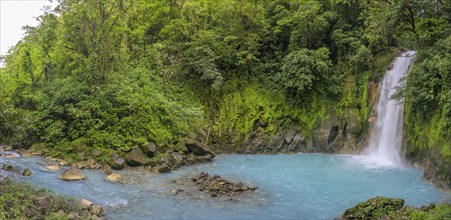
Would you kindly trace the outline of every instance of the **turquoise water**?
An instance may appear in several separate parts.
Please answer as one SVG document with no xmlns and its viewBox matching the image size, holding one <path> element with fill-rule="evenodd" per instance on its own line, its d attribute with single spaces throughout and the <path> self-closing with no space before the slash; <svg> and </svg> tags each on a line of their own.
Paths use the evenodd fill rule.
<svg viewBox="0 0 451 220">
<path fill-rule="evenodd" d="M 105 176 L 101 171 L 84 170 L 87 180 L 79 182 L 66 182 L 58 179 L 58 175 L 66 168 L 56 172 L 45 172 L 39 163 L 43 159 L 35 157 L 8 159 L 4 158 L 0 159 L 0 163 L 8 163 L 23 168 L 30 168 L 35 173 L 30 177 L 15 176 L 18 180 L 30 182 L 40 187 L 51 189 L 57 193 L 87 199 L 105 206 L 109 219 L 147 219 L 151 218 L 164 219 L 210 219 L 214 218 L 229 219 L 332 219 L 340 215 L 343 211 L 357 203 L 379 195 L 389 197 L 397 197 L 405 199 L 407 205 L 418 206 L 430 203 L 450 201 L 450 194 L 439 191 L 427 182 L 421 179 L 422 173 L 420 169 L 409 167 L 392 167 L 374 163 L 362 156 L 311 154 L 295 154 L 291 155 L 226 155 L 218 156 L 213 163 L 192 167 L 185 167 L 168 174 L 146 174 L 135 171 L 120 171 L 124 175 L 131 175 L 140 179 L 141 183 L 126 185 L 109 183 L 104 180 Z M 239 201 L 227 201 L 210 198 L 200 199 L 183 198 L 171 196 L 170 192 L 174 187 L 169 180 L 192 173 L 204 171 L 234 180 L 240 180 L 248 184 L 259 186 L 258 192 Z"/>
</svg>

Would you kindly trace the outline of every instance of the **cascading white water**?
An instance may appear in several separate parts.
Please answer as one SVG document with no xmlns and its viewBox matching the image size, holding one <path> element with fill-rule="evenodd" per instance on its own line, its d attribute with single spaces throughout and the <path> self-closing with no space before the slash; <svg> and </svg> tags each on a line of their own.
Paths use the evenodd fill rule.
<svg viewBox="0 0 451 220">
<path fill-rule="evenodd" d="M 389 99 L 396 90 L 395 89 L 398 85 L 400 80 L 408 71 L 416 52 L 414 51 L 408 51 L 397 57 L 391 70 L 387 71 L 383 79 L 380 97 L 376 108 L 377 114 L 377 120 L 375 125 L 372 130 L 368 147 L 365 153 L 370 157 L 372 161 L 386 165 L 400 166 L 404 163 L 401 154 L 403 122 L 403 103 L 399 103 L 395 100 Z"/>
</svg>

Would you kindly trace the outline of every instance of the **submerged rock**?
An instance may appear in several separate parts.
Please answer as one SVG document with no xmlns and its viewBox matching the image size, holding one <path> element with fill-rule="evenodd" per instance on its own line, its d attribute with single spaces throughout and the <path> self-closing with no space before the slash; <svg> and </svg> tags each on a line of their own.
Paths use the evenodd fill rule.
<svg viewBox="0 0 451 220">
<path fill-rule="evenodd" d="M 49 165 L 45 167 L 46 170 L 51 171 L 55 171 L 59 170 L 59 166 L 57 165 Z"/>
<path fill-rule="evenodd" d="M 118 173 L 114 173 L 114 172 L 112 173 L 105 178 L 107 181 L 115 183 L 122 181 L 122 176 Z"/>
<path fill-rule="evenodd" d="M 4 164 L 2 167 L 3 170 L 8 171 L 12 171 L 13 170 L 13 166 L 12 166 L 8 164 Z"/>
<path fill-rule="evenodd" d="M 186 195 L 195 197 L 195 195 L 201 193 L 205 193 L 211 197 L 227 198 L 231 199 L 243 193 L 249 192 L 253 192 L 259 187 L 252 186 L 248 186 L 240 182 L 232 182 L 222 178 L 220 176 L 216 175 L 211 176 L 207 173 L 203 172 L 193 177 L 179 180 L 174 180 L 173 183 L 178 184 L 184 188 L 182 189 L 175 189 L 170 192 L 171 195 L 177 195 L 181 194 L 181 196 Z"/>
<path fill-rule="evenodd" d="M 24 176 L 31 176 L 32 175 L 32 171 L 31 170 L 27 168 L 27 169 L 24 170 L 22 174 Z"/>
<path fill-rule="evenodd" d="M 74 181 L 86 179 L 85 178 L 84 174 L 78 169 L 76 168 L 70 168 L 62 173 L 59 177 L 60 179 L 68 181 Z"/>
</svg>

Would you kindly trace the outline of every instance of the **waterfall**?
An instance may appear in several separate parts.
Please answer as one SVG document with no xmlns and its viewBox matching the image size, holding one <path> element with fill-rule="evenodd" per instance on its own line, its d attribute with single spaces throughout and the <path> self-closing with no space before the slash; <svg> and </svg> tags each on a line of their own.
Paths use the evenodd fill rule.
<svg viewBox="0 0 451 220">
<path fill-rule="evenodd" d="M 371 132 L 370 136 L 369 145 L 366 150 L 365 154 L 369 156 L 371 160 L 385 165 L 400 166 L 403 164 L 403 155 L 401 155 L 401 150 L 403 139 L 402 130 L 403 132 L 403 103 L 399 103 L 395 100 L 390 99 L 399 84 L 402 77 L 407 74 L 416 52 L 414 51 L 409 51 L 396 58 L 392 69 L 387 71 L 383 79 L 380 97 L 376 107 L 377 115 L 376 123 Z"/>
</svg>

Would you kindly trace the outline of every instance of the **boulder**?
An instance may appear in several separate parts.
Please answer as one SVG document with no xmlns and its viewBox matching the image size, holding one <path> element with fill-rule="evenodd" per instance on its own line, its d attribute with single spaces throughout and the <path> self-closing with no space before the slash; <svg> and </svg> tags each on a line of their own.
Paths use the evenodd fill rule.
<svg viewBox="0 0 451 220">
<path fill-rule="evenodd" d="M 75 168 L 70 168 L 62 173 L 59 177 L 60 179 L 68 181 L 74 181 L 81 180 L 85 179 L 85 177 L 83 173 L 79 169 Z"/>
<path fill-rule="evenodd" d="M 177 152 L 173 152 L 171 155 L 173 159 L 174 165 L 174 167 L 178 168 L 179 167 L 183 164 L 183 161 L 184 157 L 178 153 Z"/>
<path fill-rule="evenodd" d="M 208 154 L 212 156 L 211 158 L 214 158 L 215 154 L 209 149 L 209 147 L 204 144 L 192 139 L 187 139 L 185 142 L 185 144 L 189 151 L 193 153 L 194 155 L 199 156 L 203 156 Z"/>
<path fill-rule="evenodd" d="M 91 208 L 90 207 L 93 203 L 90 201 L 85 199 L 81 199 L 80 204 L 82 207 L 82 208 L 87 209 Z"/>
<path fill-rule="evenodd" d="M 156 146 L 154 142 L 150 142 L 142 146 L 141 147 L 142 151 L 149 157 L 151 157 L 155 156 L 157 150 Z"/>
<path fill-rule="evenodd" d="M 173 163 L 173 159 L 171 155 L 167 154 L 163 155 L 161 155 L 159 163 L 161 164 L 165 164 L 169 166 L 170 167 L 172 167 Z"/>
<path fill-rule="evenodd" d="M 103 216 L 104 214 L 104 210 L 102 206 L 98 205 L 91 205 L 90 208 L 90 213 L 97 216 Z"/>
<path fill-rule="evenodd" d="M 112 154 L 112 163 L 110 165 L 111 168 L 115 170 L 123 169 L 125 165 L 125 160 L 118 155 L 119 154 L 113 153 Z"/>
<path fill-rule="evenodd" d="M 127 155 L 126 153 L 125 159 L 128 164 L 132 166 L 138 166 L 143 165 L 147 163 L 148 159 L 144 153 L 138 148 L 133 148 Z"/>
<path fill-rule="evenodd" d="M 171 171 L 170 167 L 166 164 L 163 164 L 159 165 L 157 169 L 159 173 L 167 173 Z"/>
<path fill-rule="evenodd" d="M 110 182 L 116 183 L 121 181 L 122 180 L 122 176 L 118 173 L 114 173 L 114 172 L 112 173 L 105 178 L 105 180 L 109 181 Z"/>
<path fill-rule="evenodd" d="M 27 169 L 24 170 L 22 174 L 24 176 L 31 176 L 32 174 L 31 170 L 27 168 Z"/>
</svg>

